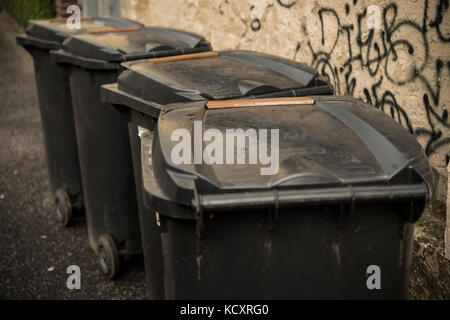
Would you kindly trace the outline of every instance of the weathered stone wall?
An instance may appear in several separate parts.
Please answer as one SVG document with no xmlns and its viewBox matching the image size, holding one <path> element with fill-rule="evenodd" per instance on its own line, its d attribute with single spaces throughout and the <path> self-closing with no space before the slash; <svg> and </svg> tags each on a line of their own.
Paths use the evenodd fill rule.
<svg viewBox="0 0 450 320">
<path fill-rule="evenodd" d="M 450 70 L 450 9 L 446 0 L 352 0 L 342 1 L 318 0 L 122 0 L 122 15 L 142 22 L 148 25 L 157 25 L 181 29 L 201 34 L 208 39 L 216 50 L 231 49 L 241 49 L 256 50 L 294 59 L 311 65 L 328 77 L 338 93 L 358 97 L 385 111 L 418 137 L 434 167 L 441 173 L 440 194 L 441 201 L 445 199 L 447 184 L 447 164 L 449 160 L 450 140 L 450 125 L 448 117 L 450 106 L 449 76 Z M 368 23 L 376 28 L 369 29 Z"/>
<path fill-rule="evenodd" d="M 445 240 L 445 252 L 446 258 L 450 260 L 450 192 L 448 192 L 447 197 L 447 201 L 446 205 L 447 209 L 446 216 L 446 221 Z M 450 163 L 449 163 L 447 168 L 448 172 L 448 185 L 447 190 L 450 190 Z"/>
</svg>

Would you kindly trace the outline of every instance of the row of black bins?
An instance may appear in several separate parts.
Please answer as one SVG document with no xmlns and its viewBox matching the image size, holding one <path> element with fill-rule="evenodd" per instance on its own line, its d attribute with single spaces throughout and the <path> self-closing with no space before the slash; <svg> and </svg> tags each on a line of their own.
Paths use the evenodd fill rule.
<svg viewBox="0 0 450 320">
<path fill-rule="evenodd" d="M 81 30 L 67 30 L 63 20 L 32 21 L 25 35 L 18 36 L 18 42 L 33 55 L 51 186 L 54 193 L 58 221 L 65 226 L 85 210 L 90 244 L 98 254 L 102 271 L 112 278 L 119 274 L 121 260 L 143 251 L 151 299 L 205 298 L 400 298 L 406 296 L 412 248 L 414 223 L 420 216 L 436 185 L 435 175 L 416 139 L 388 116 L 356 99 L 333 96 L 333 87 L 314 70 L 300 63 L 260 53 L 243 51 L 214 52 L 207 41 L 194 34 L 162 28 L 148 28 L 127 19 L 83 18 Z M 211 128 L 224 135 L 230 129 L 278 129 L 279 143 L 278 172 L 262 176 L 263 164 L 236 164 L 174 163 L 170 155 L 178 142 L 171 136 L 177 128 L 193 137 Z M 368 289 L 368 272 L 374 264 L 381 269 L 382 289 Z M 272 138 L 270 134 L 264 144 L 270 154 Z M 246 150 L 233 148 L 236 157 Z"/>
</svg>

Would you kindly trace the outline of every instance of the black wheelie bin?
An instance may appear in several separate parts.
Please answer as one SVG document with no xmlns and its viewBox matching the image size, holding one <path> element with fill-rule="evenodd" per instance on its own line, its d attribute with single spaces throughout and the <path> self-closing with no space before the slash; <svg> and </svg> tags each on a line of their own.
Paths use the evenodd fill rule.
<svg viewBox="0 0 450 320">
<path fill-rule="evenodd" d="M 61 48 L 62 42 L 72 34 L 84 33 L 90 30 L 101 30 L 113 28 L 136 27 L 143 25 L 125 19 L 96 17 L 82 17 L 80 29 L 69 29 L 66 25 L 66 19 L 31 20 L 25 34 L 17 36 L 17 43 L 22 46 L 33 56 L 36 80 L 47 161 L 51 189 L 55 199 L 56 217 L 58 223 L 64 226 L 70 225 L 72 218 L 72 214 L 77 215 L 83 212 L 83 204 L 82 189 L 72 108 L 70 89 L 67 74 L 61 66 L 50 63 L 49 51 Z"/>
<path fill-rule="evenodd" d="M 160 240 L 160 230 L 156 223 L 154 211 L 146 208 L 143 204 L 143 195 L 141 165 L 141 136 L 152 135 L 163 105 L 174 102 L 214 99 L 249 98 L 274 96 L 291 97 L 309 94 L 333 94 L 333 88 L 313 69 L 301 63 L 270 55 L 247 51 L 225 51 L 221 52 L 210 52 L 130 62 L 122 64 L 125 69 L 120 75 L 116 84 L 103 85 L 102 101 L 111 103 L 114 107 L 128 112 L 129 127 L 140 216 L 141 232 L 147 277 L 149 284 L 151 298 L 164 299 L 163 262 Z"/>
<path fill-rule="evenodd" d="M 72 100 L 84 196 L 89 242 L 98 255 L 101 269 L 109 278 L 113 278 L 119 274 L 121 261 L 141 252 L 141 245 L 135 187 L 126 114 L 119 110 L 115 110 L 100 101 L 100 85 L 116 81 L 121 69 L 120 62 L 152 57 L 164 57 L 193 52 L 211 51 L 209 43 L 200 36 L 176 30 L 153 27 L 137 28 L 113 28 L 106 30 L 92 31 L 82 35 L 74 35 L 63 42 L 63 49 L 51 52 L 51 62 L 63 65 L 68 70 Z"/>
<path fill-rule="evenodd" d="M 425 205 L 433 196 L 438 180 L 417 140 L 389 116 L 357 99 L 331 96 L 302 97 L 183 102 L 162 106 L 155 130 L 141 133 L 142 178 L 144 187 L 144 202 L 151 212 L 141 227 L 144 240 L 153 229 L 154 220 L 160 229 L 164 271 L 165 299 L 278 299 L 309 298 L 344 299 L 397 299 L 406 297 L 413 244 L 414 223 L 420 218 Z M 135 109 L 147 113 L 144 104 L 135 103 Z"/>
<path fill-rule="evenodd" d="M 151 207 L 159 222 L 163 252 L 166 297 L 174 299 L 211 298 L 268 299 L 316 298 L 331 299 L 397 299 L 406 298 L 414 235 L 414 224 L 420 217 L 427 201 L 431 198 L 436 187 L 436 176 L 418 142 L 399 124 L 382 112 L 358 100 L 344 97 L 310 97 L 180 103 L 164 106 L 154 134 L 143 135 L 142 158 L 145 203 Z M 258 153 L 258 163 L 245 162 L 238 164 L 222 160 L 242 154 L 249 157 Z M 227 130 L 243 130 L 235 136 L 242 144 L 239 149 L 233 148 L 234 135 L 228 140 Z M 203 162 L 195 162 L 196 142 L 204 156 Z M 219 138 L 227 148 L 219 144 L 210 145 Z M 274 169 L 271 174 L 263 173 L 263 169 Z M 270 151 L 272 161 L 266 161 Z M 144 233 L 152 227 L 142 229 Z"/>
</svg>

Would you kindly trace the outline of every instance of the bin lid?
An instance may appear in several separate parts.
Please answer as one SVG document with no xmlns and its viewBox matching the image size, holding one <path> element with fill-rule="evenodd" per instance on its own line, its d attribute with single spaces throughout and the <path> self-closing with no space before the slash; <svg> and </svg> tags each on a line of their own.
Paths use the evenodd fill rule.
<svg viewBox="0 0 450 320">
<path fill-rule="evenodd" d="M 420 145 L 413 135 L 383 112 L 357 99 L 345 97 L 310 96 L 301 98 L 247 99 L 169 104 L 164 107 L 159 118 L 153 145 L 153 170 L 158 183 L 167 194 L 179 201 L 188 203 L 194 198 L 194 191 L 203 194 L 281 188 L 356 185 L 425 182 L 430 186 L 434 186 L 432 170 Z M 239 146 L 239 140 L 246 143 Z M 242 163 L 237 163 L 239 155 Z"/>
<path fill-rule="evenodd" d="M 162 104 L 193 100 L 216 100 L 271 93 L 294 89 L 324 85 L 329 85 L 314 69 L 304 64 L 272 55 L 249 51 L 234 50 L 235 51 L 209 52 L 170 57 L 150 59 L 123 63 L 125 69 L 118 78 L 117 86 L 119 91 L 138 98 Z"/>
<path fill-rule="evenodd" d="M 198 35 L 178 30 L 154 27 L 132 27 L 130 28 L 112 28 L 104 30 L 90 30 L 83 34 L 73 36 L 64 41 L 63 46 L 64 51 L 73 56 L 86 59 L 101 60 L 111 62 L 120 62 L 135 59 L 140 56 L 155 56 L 150 53 L 158 52 L 162 55 L 183 54 L 183 49 L 196 48 L 204 48 L 203 51 L 210 50 L 210 46 L 208 42 Z"/>
<path fill-rule="evenodd" d="M 141 23 L 121 18 L 107 17 L 82 17 L 80 19 L 81 29 L 69 29 L 66 24 L 67 18 L 59 18 L 40 20 L 30 20 L 30 24 L 26 31 L 27 35 L 34 38 L 61 43 L 71 35 L 83 33 L 94 30 L 105 30 L 113 28 L 120 28 L 143 27 Z"/>
</svg>

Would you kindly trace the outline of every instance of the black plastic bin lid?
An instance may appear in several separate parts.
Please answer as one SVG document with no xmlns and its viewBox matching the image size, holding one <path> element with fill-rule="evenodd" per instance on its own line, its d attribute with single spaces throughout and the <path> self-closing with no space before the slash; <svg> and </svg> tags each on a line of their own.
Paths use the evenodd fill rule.
<svg viewBox="0 0 450 320">
<path fill-rule="evenodd" d="M 427 199 L 433 195 L 435 188 L 435 174 L 415 137 L 384 113 L 357 99 L 342 97 L 311 96 L 294 98 L 248 99 L 170 104 L 164 107 L 161 113 L 153 140 L 152 172 L 162 193 L 171 201 L 187 205 L 197 205 L 212 209 L 230 209 L 247 205 L 251 207 L 259 204 L 263 207 L 273 205 L 310 203 L 320 204 L 375 200 L 388 202 L 399 200 Z M 202 135 L 210 129 L 218 131 L 223 143 L 222 153 L 210 149 L 207 154 L 217 156 L 212 164 L 212 158 L 207 159 L 205 153 L 213 138 L 202 142 Z M 226 164 L 228 138 L 225 131 L 230 129 L 247 141 L 238 151 L 238 139 L 234 139 L 233 160 Z M 180 158 L 172 155 L 184 155 L 179 148 L 181 141 L 180 135 L 173 136 L 178 131 L 190 136 L 191 156 L 189 161 L 180 162 Z M 274 156 L 270 162 L 262 163 L 261 155 L 271 155 L 275 133 L 272 129 L 278 130 L 278 157 Z M 250 152 L 257 155 L 256 163 L 250 163 Z M 244 163 L 237 164 L 237 155 L 244 156 Z M 194 158 L 196 147 L 200 157 Z M 194 141 L 200 141 L 196 146 Z"/>
<path fill-rule="evenodd" d="M 157 105 L 184 101 L 215 100 L 245 97 L 286 96 L 299 96 L 309 94 L 333 94 L 333 87 L 319 75 L 317 71 L 304 64 L 272 55 L 249 51 L 224 51 L 220 52 L 209 52 L 128 62 L 122 64 L 125 69 L 118 78 L 117 85 L 104 86 L 103 97 L 105 101 L 120 104 L 124 104 L 132 108 L 139 108 L 133 99 L 141 99 L 151 102 L 148 108 L 139 110 L 150 115 L 158 114 L 160 110 Z M 129 103 L 122 97 L 130 97 Z"/>
<path fill-rule="evenodd" d="M 107 30 L 113 28 L 128 28 L 143 27 L 142 23 L 135 22 L 127 19 L 107 17 L 82 17 L 80 22 L 81 24 L 81 29 L 69 29 L 66 24 L 67 18 L 58 18 L 42 20 L 30 20 L 30 24 L 26 31 L 26 35 L 19 36 L 22 38 L 26 37 L 29 42 L 33 40 L 38 47 L 43 41 L 43 45 L 50 41 L 56 48 L 60 47 L 60 44 L 71 35 L 84 33 L 95 30 Z"/>
<path fill-rule="evenodd" d="M 200 36 L 187 32 L 171 29 L 152 27 L 133 27 L 129 28 L 113 28 L 105 30 L 93 30 L 83 34 L 72 36 L 63 42 L 63 52 L 59 52 L 54 55 L 57 62 L 67 62 L 82 65 L 87 62 L 110 63 L 117 63 L 129 60 L 163 56 L 168 56 L 190 52 L 198 52 L 211 50 L 209 43 Z"/>
</svg>

